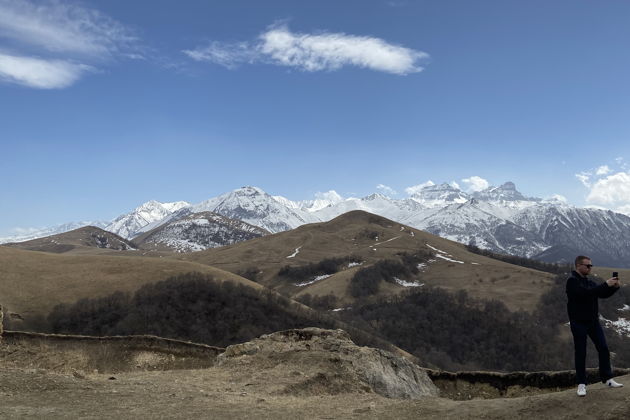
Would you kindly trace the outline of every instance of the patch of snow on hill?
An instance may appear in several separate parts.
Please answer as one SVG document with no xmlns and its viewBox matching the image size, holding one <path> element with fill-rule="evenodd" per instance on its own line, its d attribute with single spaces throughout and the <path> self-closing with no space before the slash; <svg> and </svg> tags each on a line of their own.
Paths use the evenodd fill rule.
<svg viewBox="0 0 630 420">
<path fill-rule="evenodd" d="M 298 254 L 301 247 L 301 246 L 297 248 L 296 248 L 294 253 L 286 257 L 287 258 L 293 258 Z"/>
<path fill-rule="evenodd" d="M 465 263 L 463 261 L 455 260 L 444 255 L 440 254 L 436 254 L 436 257 L 451 262 L 463 264 Z"/>
<path fill-rule="evenodd" d="M 452 257 L 452 255 L 447 253 L 447 252 L 440 250 L 428 244 L 425 244 L 430 248 L 437 252 L 436 253 L 435 256 L 444 260 L 451 262 L 459 263 L 463 264 L 464 262 L 463 261 L 455 260 L 448 257 Z"/>
<path fill-rule="evenodd" d="M 400 238 L 400 236 L 396 236 L 398 237 L 395 237 L 385 241 L 378 244 L 373 245 L 375 246 L 378 246 L 394 240 Z M 378 237 L 376 239 L 378 242 Z"/>
<path fill-rule="evenodd" d="M 312 280 L 305 282 L 295 284 L 295 286 L 301 287 L 309 285 L 324 279 L 325 279 L 332 276 L 330 275 L 321 275 L 313 278 Z"/>
<path fill-rule="evenodd" d="M 617 334 L 621 335 L 625 335 L 626 337 L 630 337 L 630 321 L 624 318 L 620 318 L 616 321 L 612 321 L 604 318 L 600 314 L 600 319 L 604 322 L 606 326 L 612 329 L 617 332 Z"/>
<path fill-rule="evenodd" d="M 410 282 L 395 277 L 393 278 L 396 283 L 404 287 L 419 287 L 424 286 L 424 283 L 420 283 Z"/>
</svg>

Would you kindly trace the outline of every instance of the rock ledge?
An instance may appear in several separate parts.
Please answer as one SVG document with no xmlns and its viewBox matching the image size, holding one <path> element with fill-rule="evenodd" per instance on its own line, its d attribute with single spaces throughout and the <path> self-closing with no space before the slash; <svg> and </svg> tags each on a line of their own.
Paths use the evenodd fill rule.
<svg viewBox="0 0 630 420">
<path fill-rule="evenodd" d="M 316 328 L 288 330 L 265 335 L 248 342 L 227 347 L 226 351 L 217 357 L 217 366 L 230 367 L 250 367 L 257 370 L 273 370 L 276 374 L 284 370 L 289 378 L 294 378 L 282 389 L 280 393 L 296 395 L 337 394 L 351 392 L 372 392 L 391 398 L 415 399 L 427 396 L 438 396 L 438 390 L 424 370 L 407 360 L 384 350 L 356 346 L 344 330 L 328 330 Z"/>
</svg>

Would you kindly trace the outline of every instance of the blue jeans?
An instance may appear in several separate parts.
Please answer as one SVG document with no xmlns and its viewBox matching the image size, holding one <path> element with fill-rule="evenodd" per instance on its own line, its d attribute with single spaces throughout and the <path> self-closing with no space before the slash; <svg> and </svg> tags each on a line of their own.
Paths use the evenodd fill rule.
<svg viewBox="0 0 630 420">
<path fill-rule="evenodd" d="M 590 321 L 579 321 L 571 320 L 570 323 L 574 341 L 576 378 L 578 384 L 586 384 L 586 370 L 585 366 L 586 362 L 587 336 L 591 338 L 599 354 L 599 369 L 600 379 L 604 382 L 613 377 L 611 367 L 610 358 L 610 354 L 602 328 L 598 320 Z"/>
</svg>

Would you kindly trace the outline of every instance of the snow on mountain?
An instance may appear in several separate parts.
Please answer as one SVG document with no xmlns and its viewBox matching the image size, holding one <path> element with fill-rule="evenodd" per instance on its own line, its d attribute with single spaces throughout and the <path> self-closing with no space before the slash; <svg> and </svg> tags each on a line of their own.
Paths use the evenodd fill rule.
<svg viewBox="0 0 630 420">
<path fill-rule="evenodd" d="M 343 201 L 343 198 L 335 191 L 332 190 L 325 193 L 318 193 L 316 199 L 312 200 L 306 200 L 299 202 L 300 208 L 304 211 L 311 212 L 316 212 L 325 208 L 333 206 Z"/>
<path fill-rule="evenodd" d="M 454 241 L 467 244 L 471 243 L 479 247 L 501 253 L 525 256 L 532 256 L 549 248 L 539 236 L 530 232 L 518 225 L 496 215 L 487 209 L 497 210 L 494 206 L 490 206 L 475 199 L 462 204 L 452 204 L 440 209 L 425 217 L 421 213 L 418 217 L 409 219 L 405 222 L 412 226 Z"/>
<path fill-rule="evenodd" d="M 420 204 L 413 200 L 395 200 L 381 194 L 376 193 L 362 198 L 349 198 L 339 202 L 334 205 L 328 206 L 312 213 L 313 216 L 317 217 L 322 221 L 327 221 L 344 213 L 355 210 L 361 210 L 380 215 L 395 220 L 399 221 L 405 218 L 409 214 L 418 212 L 424 209 Z"/>
<path fill-rule="evenodd" d="M 155 200 L 151 200 L 134 209 L 129 213 L 121 215 L 104 228 L 125 238 L 132 238 L 138 234 L 140 229 L 152 223 L 163 219 L 177 210 L 187 207 L 189 203 L 183 201 L 168 203 L 161 203 Z"/>
<path fill-rule="evenodd" d="M 40 238 L 60 234 L 86 226 L 93 226 L 101 228 L 105 228 L 109 222 L 97 221 L 84 221 L 80 222 L 72 222 L 46 228 L 28 230 L 28 232 L 7 237 L 0 238 L 0 244 L 16 242 L 22 242 Z"/>
<path fill-rule="evenodd" d="M 192 212 L 208 211 L 220 214 L 232 219 L 237 219 L 260 227 L 273 233 L 292 229 L 306 223 L 320 221 L 316 218 L 309 217 L 307 212 L 288 207 L 259 188 L 247 186 L 235 190 L 192 206 Z"/>
<path fill-rule="evenodd" d="M 262 236 L 269 234 L 268 231 L 241 221 L 232 219 L 210 212 L 201 212 L 188 215 L 160 226 L 135 238 L 134 242 L 142 249 L 170 250 L 180 252 L 200 251 L 205 249 L 228 245 Z"/>
<path fill-rule="evenodd" d="M 469 194 L 450 184 L 428 185 L 406 199 L 393 199 L 381 194 L 374 194 L 361 198 L 342 198 L 333 191 L 318 195 L 315 200 L 293 201 L 281 196 L 272 196 L 257 187 L 243 187 L 195 205 L 184 202 L 169 203 L 149 202 L 118 218 L 105 228 L 125 237 L 142 234 L 187 218 L 194 213 L 213 212 L 228 218 L 242 221 L 274 233 L 295 228 L 306 223 L 323 222 L 352 210 L 364 210 L 465 244 L 472 243 L 479 247 L 502 253 L 537 258 L 548 262 L 569 261 L 578 253 L 590 255 L 598 264 L 621 267 L 630 267 L 630 216 L 599 209 L 573 207 L 560 200 L 545 200 L 523 196 L 510 181 L 502 185 Z M 184 244 L 180 249 L 197 249 Z"/>
<path fill-rule="evenodd" d="M 457 203 L 461 204 L 467 201 L 471 198 L 468 194 L 449 184 L 445 183 L 438 185 L 427 185 L 418 192 L 410 196 L 410 198 L 426 207 L 442 207 L 450 204 Z"/>
<path fill-rule="evenodd" d="M 514 221 L 529 231 L 536 233 L 551 247 L 535 258 L 551 262 L 557 261 L 572 262 L 571 255 L 583 254 L 588 255 L 599 265 L 605 265 L 617 267 L 630 267 L 630 216 L 606 210 L 587 208 L 578 208 L 564 204 L 560 205 L 555 205 L 548 203 L 542 203 L 524 209 L 514 216 Z"/>
<path fill-rule="evenodd" d="M 511 182 L 507 182 L 498 187 L 491 186 L 481 191 L 473 193 L 473 197 L 481 201 L 517 202 L 521 201 L 528 202 L 539 202 L 543 200 L 536 198 L 529 198 L 522 195 L 516 188 L 515 184 Z"/>
</svg>

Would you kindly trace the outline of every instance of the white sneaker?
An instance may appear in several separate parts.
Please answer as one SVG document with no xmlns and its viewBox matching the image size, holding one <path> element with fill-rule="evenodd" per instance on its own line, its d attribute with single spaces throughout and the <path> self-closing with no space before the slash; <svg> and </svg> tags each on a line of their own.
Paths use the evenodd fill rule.
<svg viewBox="0 0 630 420">
<path fill-rule="evenodd" d="M 586 396 L 586 385 L 584 384 L 579 384 L 578 386 L 577 395 L 581 397 Z"/>
<path fill-rule="evenodd" d="M 605 385 L 612 388 L 616 388 L 623 387 L 623 384 L 621 384 L 617 382 L 613 379 L 610 379 L 606 381 Z"/>
</svg>

